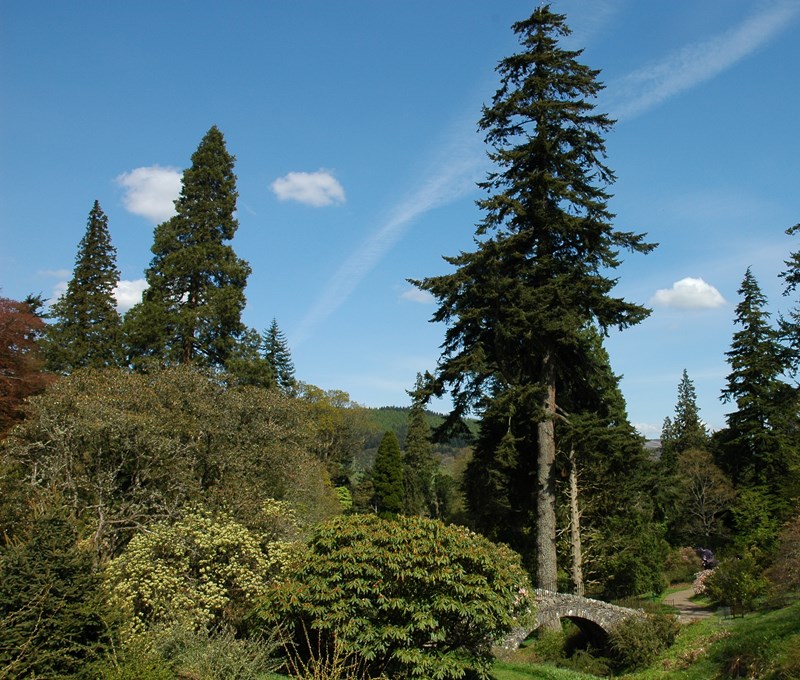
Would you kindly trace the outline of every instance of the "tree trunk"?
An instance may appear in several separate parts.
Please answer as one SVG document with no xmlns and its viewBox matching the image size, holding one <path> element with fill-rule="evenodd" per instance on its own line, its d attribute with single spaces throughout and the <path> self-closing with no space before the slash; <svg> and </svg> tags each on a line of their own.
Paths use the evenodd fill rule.
<svg viewBox="0 0 800 680">
<path fill-rule="evenodd" d="M 556 413 L 556 394 L 554 370 L 550 355 L 546 354 L 543 361 L 543 381 L 546 386 L 546 393 L 543 403 L 544 417 L 537 427 L 538 441 L 537 472 L 537 533 L 536 537 L 537 557 L 537 587 L 557 591 L 556 523 L 555 504 L 555 483 L 554 466 L 556 449 L 554 421 Z"/>
<path fill-rule="evenodd" d="M 570 520 L 570 541 L 572 561 L 572 578 L 575 595 L 584 596 L 584 588 L 582 566 L 582 550 L 580 524 L 580 512 L 578 502 L 579 493 L 577 467 L 574 448 L 570 448 L 569 457 L 570 468 L 569 477 L 569 498 Z"/>
</svg>

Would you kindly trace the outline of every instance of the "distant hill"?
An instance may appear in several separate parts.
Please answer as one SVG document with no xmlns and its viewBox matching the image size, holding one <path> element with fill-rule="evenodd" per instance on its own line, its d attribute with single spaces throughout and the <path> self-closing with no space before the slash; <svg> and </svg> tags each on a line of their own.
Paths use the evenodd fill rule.
<svg viewBox="0 0 800 680">
<path fill-rule="evenodd" d="M 385 432 L 391 430 L 395 432 L 402 447 L 407 433 L 410 407 L 385 406 L 376 408 L 365 408 L 368 420 L 375 428 L 375 434 L 368 440 L 367 447 L 376 447 Z M 462 448 L 470 445 L 472 437 L 465 436 L 452 438 L 446 442 L 440 443 L 433 443 L 436 449 L 442 446 L 449 449 L 456 448 Z M 446 416 L 426 410 L 425 414 L 429 425 L 433 431 L 444 422 Z M 465 419 L 466 424 L 472 436 L 478 435 L 478 422 L 472 419 Z"/>
</svg>

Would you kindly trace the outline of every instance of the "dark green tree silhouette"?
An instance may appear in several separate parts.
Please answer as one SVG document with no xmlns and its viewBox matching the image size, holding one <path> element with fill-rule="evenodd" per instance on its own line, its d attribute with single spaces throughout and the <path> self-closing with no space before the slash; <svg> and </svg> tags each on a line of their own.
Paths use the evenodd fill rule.
<svg viewBox="0 0 800 680">
<path fill-rule="evenodd" d="M 707 428 L 700 417 L 696 399 L 696 391 L 686 369 L 684 369 L 681 380 L 678 386 L 677 402 L 675 408 L 675 416 L 673 420 L 674 435 L 675 439 L 669 443 L 675 453 L 679 454 L 689 449 L 706 449 L 709 444 L 709 433 Z"/>
<path fill-rule="evenodd" d="M 403 511 L 404 487 L 404 476 L 401 450 L 397 437 L 393 431 L 387 431 L 384 435 L 378 448 L 371 475 L 374 492 L 374 504 L 380 516 L 395 516 Z"/>
<path fill-rule="evenodd" d="M 285 393 L 293 393 L 298 385 L 295 376 L 295 371 L 287 341 L 284 334 L 278 326 L 276 319 L 273 319 L 269 328 L 264 333 L 262 339 L 263 355 L 271 367 L 278 387 Z"/>
<path fill-rule="evenodd" d="M 91 663 L 99 659 L 107 640 L 107 630 L 103 620 L 105 610 L 100 577 L 94 570 L 91 553 L 78 547 L 75 528 L 63 509 L 55 507 L 44 511 L 34 519 L 27 537 L 0 549 L 0 677 L 92 678 Z"/>
<path fill-rule="evenodd" d="M 238 227 L 235 215 L 237 196 L 234 157 L 228 153 L 222 133 L 214 125 L 204 137 L 192 157 L 192 166 L 183 173 L 181 194 L 175 203 L 176 215 L 156 227 L 152 249 L 154 256 L 146 273 L 148 287 L 140 304 L 132 308 L 125 317 L 129 353 L 135 365 L 149 358 L 166 365 L 191 363 L 223 369 L 230 358 L 239 355 L 238 346 L 248 331 L 241 321 L 241 313 L 245 305 L 244 291 L 251 268 L 225 243 L 232 240 Z"/>
<path fill-rule="evenodd" d="M 780 341 L 780 333 L 771 325 L 766 298 L 749 267 L 739 290 L 740 301 L 736 308 L 735 324 L 741 329 L 734 333 L 730 351 L 726 353 L 731 370 L 721 397 L 723 401 L 736 403 L 736 410 L 726 416 L 728 427 L 721 435 L 721 465 L 737 487 L 763 487 L 769 489 L 774 498 L 790 502 L 785 492 L 789 488 L 797 489 L 797 478 L 800 473 L 800 460 L 797 439 L 794 435 L 797 421 L 797 392 L 782 379 L 787 368 L 787 358 Z"/>
<path fill-rule="evenodd" d="M 47 329 L 43 343 L 47 368 L 60 373 L 68 373 L 77 368 L 86 367 L 99 368 L 119 365 L 122 360 L 121 337 L 121 318 L 116 308 L 115 289 L 119 282 L 119 271 L 116 265 L 116 250 L 112 244 L 108 227 L 108 219 L 100 207 L 99 202 L 95 201 L 88 219 L 86 231 L 79 245 L 73 275 L 64 294 L 51 306 L 49 316 L 55 320 Z"/>
<path fill-rule="evenodd" d="M 610 195 L 605 188 L 614 181 L 613 172 L 604 164 L 605 146 L 603 136 L 613 125 L 607 115 L 595 113 L 593 100 L 603 87 L 596 71 L 578 62 L 580 52 L 561 49 L 557 41 L 570 33 L 563 16 L 542 5 L 529 18 L 513 25 L 523 50 L 501 61 L 497 68 L 502 83 L 480 120 L 495 168 L 480 186 L 489 194 L 478 203 L 485 214 L 476 231 L 476 250 L 445 259 L 457 269 L 454 273 L 412 282 L 435 297 L 439 307 L 432 320 L 448 323 L 442 357 L 427 389 L 436 396 L 450 389 L 454 407 L 448 422 L 453 423 L 472 409 L 487 412 L 487 400 L 503 399 L 491 408 L 492 418 L 511 422 L 533 423 L 536 431 L 518 454 L 535 461 L 537 583 L 553 583 L 557 578 L 554 465 L 557 448 L 555 430 L 562 386 L 580 375 L 587 363 L 586 346 L 580 339 L 589 324 L 604 332 L 611 327 L 624 328 L 645 319 L 650 310 L 611 295 L 617 280 L 609 274 L 619 263 L 619 249 L 645 253 L 653 248 L 641 235 L 614 230 L 607 205 Z"/>
<path fill-rule="evenodd" d="M 414 402 L 408 414 L 408 427 L 403 450 L 404 486 L 404 513 L 408 515 L 431 515 L 433 508 L 431 507 L 434 500 L 434 477 L 436 470 L 436 464 L 433 457 L 433 445 L 431 439 L 431 431 L 422 405 Z"/>
<path fill-rule="evenodd" d="M 800 298 L 789 313 L 788 318 L 781 318 L 781 328 L 788 355 L 788 360 L 791 371 L 795 376 L 800 370 Z M 785 287 L 783 295 L 787 297 L 796 292 L 800 282 L 800 249 L 791 253 L 789 259 L 785 261 L 786 270 L 779 275 L 785 280 Z M 800 235 L 800 223 L 786 230 L 787 235 Z"/>
</svg>

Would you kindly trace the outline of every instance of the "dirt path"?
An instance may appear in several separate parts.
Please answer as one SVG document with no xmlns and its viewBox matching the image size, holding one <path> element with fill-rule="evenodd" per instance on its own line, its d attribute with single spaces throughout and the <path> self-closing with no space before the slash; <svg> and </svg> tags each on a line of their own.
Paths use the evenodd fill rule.
<svg viewBox="0 0 800 680">
<path fill-rule="evenodd" d="M 710 609 L 693 603 L 690 599 L 694 594 L 693 588 L 688 588 L 671 594 L 665 599 L 665 603 L 675 607 L 678 611 L 678 618 L 681 623 L 687 623 L 713 616 L 714 612 Z"/>
</svg>

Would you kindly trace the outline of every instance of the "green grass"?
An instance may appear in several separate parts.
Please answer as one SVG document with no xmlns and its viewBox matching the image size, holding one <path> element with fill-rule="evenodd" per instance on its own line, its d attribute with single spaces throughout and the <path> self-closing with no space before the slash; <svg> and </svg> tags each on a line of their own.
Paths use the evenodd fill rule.
<svg viewBox="0 0 800 680">
<path fill-rule="evenodd" d="M 492 675 L 497 680 L 593 680 L 596 676 L 585 674 L 548 665 L 534 665 L 506 663 L 497 661 L 493 668 Z"/>
</svg>

